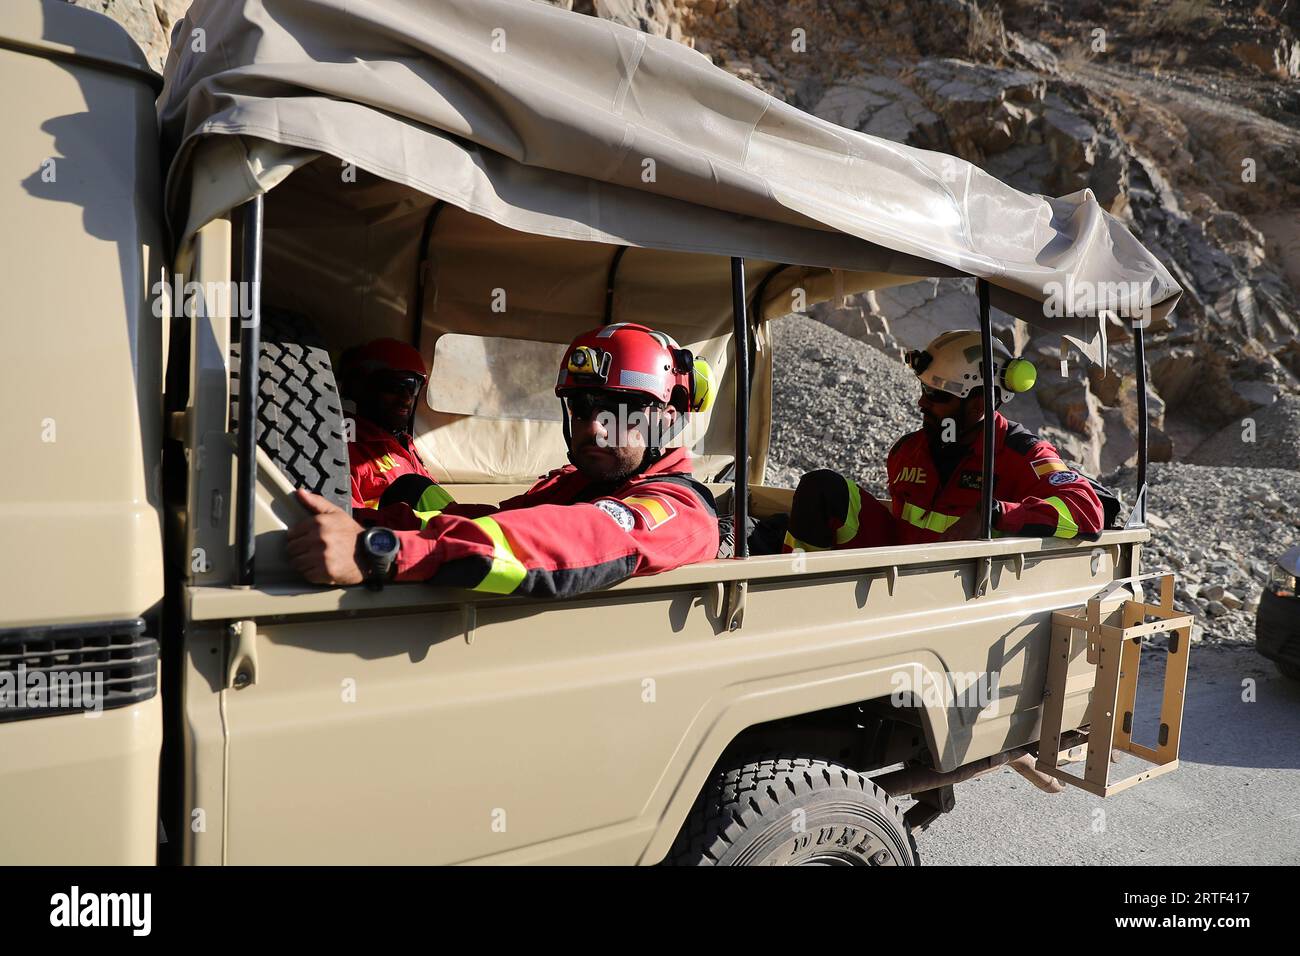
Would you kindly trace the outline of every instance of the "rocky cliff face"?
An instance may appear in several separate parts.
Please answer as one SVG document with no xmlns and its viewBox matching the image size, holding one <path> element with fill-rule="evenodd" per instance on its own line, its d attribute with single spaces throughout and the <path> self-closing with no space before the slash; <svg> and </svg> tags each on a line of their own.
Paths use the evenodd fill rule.
<svg viewBox="0 0 1300 956">
<path fill-rule="evenodd" d="M 1173 320 L 1149 333 L 1154 456 L 1229 464 L 1236 453 L 1250 459 L 1250 441 L 1231 441 L 1249 419 L 1284 447 L 1295 417 L 1293 403 L 1275 404 L 1300 388 L 1300 0 L 1004 0 L 999 4 L 962 0 L 541 0 L 684 42 L 734 74 L 788 102 L 848 128 L 962 156 L 1022 190 L 1059 196 L 1086 187 L 1159 255 L 1186 291 Z M 1073 360 L 1062 371 L 1058 346 L 1001 316 L 1004 337 L 1039 362 L 1040 385 L 1017 413 L 1090 471 L 1104 471 L 1132 458 L 1136 399 L 1131 334 L 1112 326 L 1112 366 L 1104 375 Z M 815 317 L 892 355 L 923 344 L 941 329 L 975 325 L 973 282 L 929 281 L 817 308 Z M 188 0 L 74 0 L 123 22 L 160 67 L 172 23 L 182 15 Z"/>
<path fill-rule="evenodd" d="M 1251 435 L 1242 420 L 1256 420 L 1264 432 L 1296 417 L 1272 406 L 1300 386 L 1300 0 L 1052 0 L 1005 0 L 1000 4 L 950 0 L 594 0 L 587 11 L 692 45 L 730 72 L 783 99 L 847 128 L 961 156 L 1022 190 L 1059 196 L 1086 187 L 1162 259 L 1187 292 L 1172 321 L 1149 332 L 1155 457 L 1189 459 L 1211 435 L 1217 438 L 1198 458 L 1221 464 L 1252 461 L 1251 441 L 1229 442 L 1225 434 Z M 1104 375 L 1071 361 L 1062 376 L 1057 342 L 1037 339 L 1028 328 L 1004 330 L 1041 366 L 1036 405 L 1017 412 L 1090 470 L 1107 470 L 1133 457 L 1136 396 L 1131 334 L 1114 325 L 1111 369 Z M 974 326 L 973 282 L 934 281 L 864 296 L 817 310 L 816 317 L 891 354 L 922 345 L 943 328 Z"/>
<path fill-rule="evenodd" d="M 190 0 L 69 0 L 77 5 L 107 15 L 122 24 L 142 48 L 153 67 L 161 72 L 168 49 L 171 29 L 175 22 L 182 18 L 190 4 Z"/>
</svg>

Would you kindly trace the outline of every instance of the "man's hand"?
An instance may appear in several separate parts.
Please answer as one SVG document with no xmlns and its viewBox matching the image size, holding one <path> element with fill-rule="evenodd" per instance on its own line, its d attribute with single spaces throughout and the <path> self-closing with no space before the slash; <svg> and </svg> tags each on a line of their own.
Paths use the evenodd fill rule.
<svg viewBox="0 0 1300 956">
<path fill-rule="evenodd" d="M 979 538 L 981 530 L 981 517 L 978 509 L 972 509 L 961 516 L 959 520 L 940 536 L 941 541 L 975 540 Z"/>
<path fill-rule="evenodd" d="M 288 531 L 287 552 L 291 563 L 310 583 L 334 585 L 355 585 L 363 582 L 364 574 L 356 559 L 359 538 L 365 529 L 324 497 L 299 488 L 296 493 L 300 503 L 313 515 Z"/>
</svg>

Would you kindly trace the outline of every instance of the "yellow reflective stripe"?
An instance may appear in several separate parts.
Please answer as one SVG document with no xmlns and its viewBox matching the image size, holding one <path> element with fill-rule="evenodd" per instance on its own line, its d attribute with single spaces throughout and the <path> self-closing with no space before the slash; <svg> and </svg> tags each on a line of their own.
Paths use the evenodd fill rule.
<svg viewBox="0 0 1300 956">
<path fill-rule="evenodd" d="M 438 516 L 447 505 L 454 503 L 454 498 L 439 485 L 430 484 L 421 494 L 418 500 L 412 507 L 413 512 L 420 522 L 420 528 L 423 530 L 432 518 Z"/>
<path fill-rule="evenodd" d="M 516 590 L 527 574 L 527 570 L 513 553 L 502 530 L 496 521 L 488 516 L 472 520 L 489 535 L 494 545 L 493 563 L 487 575 L 472 589 L 497 594 L 509 594 Z"/>
<path fill-rule="evenodd" d="M 836 531 L 835 540 L 837 544 L 843 544 L 849 542 L 858 532 L 860 522 L 861 500 L 860 488 L 851 480 L 845 479 L 848 488 L 849 498 L 848 512 L 843 526 Z"/>
<path fill-rule="evenodd" d="M 960 516 L 947 515 L 937 512 L 925 512 L 918 506 L 908 503 L 904 503 L 902 509 L 902 518 L 912 525 L 921 529 L 941 533 L 945 532 L 960 519 Z"/>
<path fill-rule="evenodd" d="M 421 494 L 415 505 L 414 509 L 417 513 L 441 511 L 454 501 L 451 495 L 439 485 L 431 483 Z"/>
<path fill-rule="evenodd" d="M 806 552 L 817 552 L 827 549 L 809 544 L 796 538 L 787 530 L 784 540 L 784 546 L 790 548 L 791 551 L 798 550 L 802 550 Z"/>
<path fill-rule="evenodd" d="M 423 511 L 413 510 L 420 522 L 420 527 L 422 531 L 431 519 L 441 514 L 441 510 Z"/>
<path fill-rule="evenodd" d="M 1079 530 L 1067 506 L 1059 497 L 1053 496 L 1044 500 L 1057 511 L 1059 518 L 1057 527 L 1054 533 L 1055 537 L 1067 539 L 1075 537 Z"/>
</svg>

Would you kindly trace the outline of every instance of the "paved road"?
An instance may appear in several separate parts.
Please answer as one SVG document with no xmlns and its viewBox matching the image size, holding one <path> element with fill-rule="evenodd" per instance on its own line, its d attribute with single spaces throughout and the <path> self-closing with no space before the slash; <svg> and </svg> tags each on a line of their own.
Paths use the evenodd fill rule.
<svg viewBox="0 0 1300 956">
<path fill-rule="evenodd" d="M 1282 678 L 1273 665 L 1247 647 L 1219 647 L 1193 646 L 1179 770 L 1103 801 L 1073 787 L 1058 795 L 1043 794 L 1011 770 L 1002 769 L 955 787 L 956 808 L 916 837 L 923 865 L 1022 864 L 1049 865 L 1097 864 L 1300 864 L 1300 684 Z M 1154 689 L 1143 679 L 1139 687 L 1138 713 L 1155 713 Z M 1254 702 L 1243 701 L 1247 677 L 1254 680 Z M 1150 654 L 1143 657 L 1144 679 Z"/>
</svg>

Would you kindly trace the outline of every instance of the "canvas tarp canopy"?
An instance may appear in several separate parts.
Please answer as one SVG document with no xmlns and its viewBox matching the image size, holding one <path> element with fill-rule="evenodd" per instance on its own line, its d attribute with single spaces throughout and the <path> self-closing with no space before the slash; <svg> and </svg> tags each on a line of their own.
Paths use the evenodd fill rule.
<svg viewBox="0 0 1300 956">
<path fill-rule="evenodd" d="M 614 250 L 625 245 L 611 318 L 657 324 L 705 352 L 725 341 L 731 322 L 727 256 L 746 257 L 751 290 L 781 265 L 759 304 L 764 319 L 787 313 L 796 288 L 811 302 L 924 277 L 972 275 L 990 281 L 993 306 L 1065 337 L 1095 362 L 1105 360 L 1104 322 L 1088 289 L 1107 290 L 1119 315 L 1162 317 L 1181 291 L 1164 268 L 1087 190 L 1057 200 L 1020 193 L 961 160 L 849 131 L 797 110 L 733 77 L 681 44 L 527 0 L 198 0 L 174 31 L 159 111 L 167 173 L 166 212 L 179 249 L 208 221 L 267 191 L 267 283 L 277 294 L 329 321 L 345 314 L 355 323 L 354 337 L 409 333 L 408 319 L 424 318 L 417 339 L 428 355 L 439 333 L 457 329 L 557 343 L 606 317 L 606 282 Z M 421 435 L 424 448 L 440 440 L 461 479 L 535 473 L 531 462 L 465 462 L 453 414 Z M 706 429 L 720 454 L 730 410 L 719 409 Z M 523 446 L 538 435 L 509 422 L 497 436 Z M 1043 302 L 1052 296 L 1076 314 L 1050 315 Z M 497 288 L 508 294 L 504 313 L 488 307 Z M 426 254 L 429 282 L 416 280 Z"/>
</svg>

